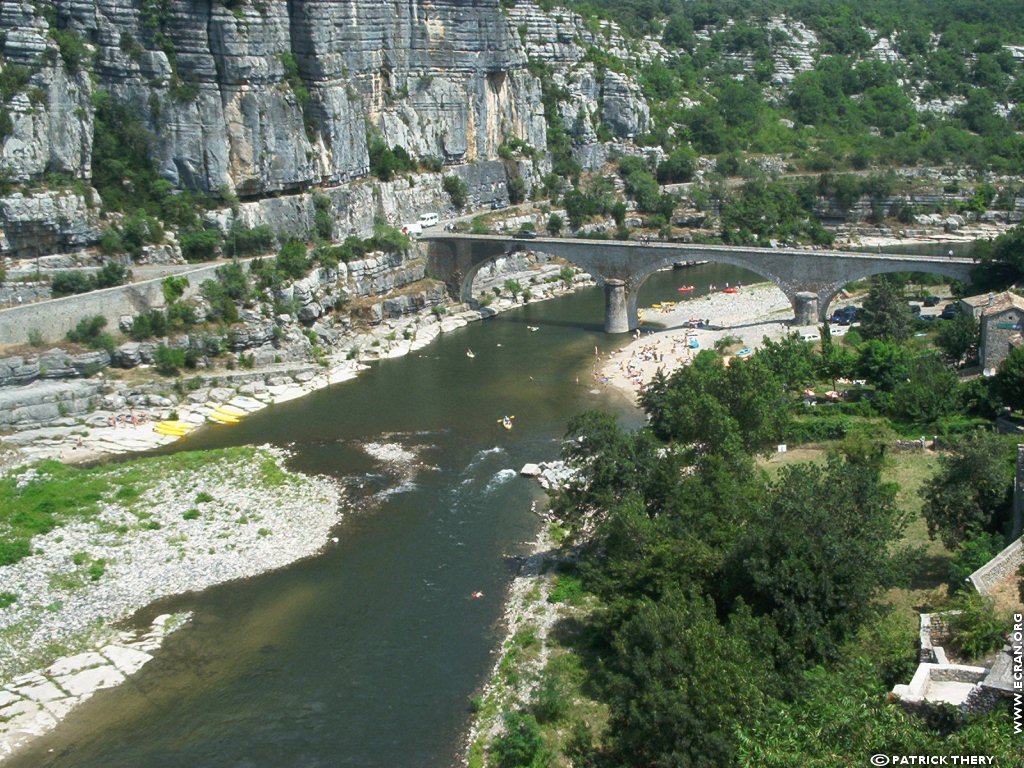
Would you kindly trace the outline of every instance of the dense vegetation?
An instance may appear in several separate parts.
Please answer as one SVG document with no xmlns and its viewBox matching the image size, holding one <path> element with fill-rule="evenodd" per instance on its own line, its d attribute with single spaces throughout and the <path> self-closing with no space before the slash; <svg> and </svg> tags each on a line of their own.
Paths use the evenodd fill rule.
<svg viewBox="0 0 1024 768">
<path fill-rule="evenodd" d="M 992 755 L 1010 764 L 1016 752 L 1005 711 L 966 720 L 947 711 L 929 719 L 911 716 L 885 696 L 895 683 L 909 681 L 917 664 L 914 615 L 889 604 L 890 590 L 918 580 L 928 558 L 908 543 L 906 530 L 923 518 L 932 537 L 949 547 L 950 606 L 962 610 L 950 645 L 969 660 L 1001 645 L 1007 626 L 986 603 L 962 590 L 963 578 L 1004 546 L 1009 529 L 1014 443 L 986 429 L 987 419 L 1001 404 L 998 385 L 962 384 L 931 344 L 940 335 L 912 336 L 902 330 L 911 323 L 901 283 L 888 278 L 873 281 L 863 333 L 812 345 L 792 336 L 726 366 L 718 353 L 702 351 L 691 365 L 655 378 L 640 397 L 649 425 L 629 434 L 608 414 L 589 412 L 571 419 L 563 455 L 580 473 L 552 501 L 552 511 L 570 533 L 551 597 L 580 607 L 554 634 L 557 649 L 526 708 L 508 715 L 506 732 L 490 746 L 490 764 L 505 766 L 547 765 L 814 766 L 858 765 L 872 754 L 948 754 L 950 750 Z M 940 433 L 946 450 L 920 489 L 920 507 L 908 503 L 892 478 L 890 444 L 900 434 Z M 829 446 L 825 461 L 786 463 L 770 474 L 755 459 L 781 442 L 802 443 L 809 438 Z M 866 385 L 841 385 L 848 396 L 840 402 L 808 406 L 803 390 L 864 377 Z"/>
<path fill-rule="evenodd" d="M 612 20 L 624 30 L 631 52 L 652 39 L 664 46 L 665 55 L 621 58 L 592 44 L 585 55 L 599 82 L 610 69 L 638 81 L 651 110 L 651 129 L 633 138 L 639 146 L 661 147 L 665 160 L 648 168 L 649 178 L 624 190 L 640 212 L 652 214 L 643 225 L 668 236 L 672 205 L 652 206 L 648 192 L 651 184 L 687 182 L 694 176 L 697 156 L 713 156 L 717 163 L 706 184 L 689 196 L 699 209 L 721 211 L 721 237 L 729 242 L 766 244 L 770 239 L 827 244 L 832 237 L 822 229 L 814 210 L 815 196 L 832 196 L 846 207 L 867 195 L 875 221 L 890 217 L 909 222 L 913 213 L 930 212 L 903 206 L 889 211 L 877 204 L 888 195 L 909 191 L 882 172 L 870 180 L 836 173 L 943 164 L 1015 174 L 1024 173 L 1024 115 L 1018 106 L 1024 87 L 1020 60 L 1005 46 L 1024 42 L 1024 9 L 1012 2 L 1004 14 L 977 0 L 899 3 L 889 0 L 817 3 L 804 0 L 765 0 L 753 3 L 670 0 L 568 0 L 540 3 L 549 10 L 561 4 L 582 14 L 598 39 L 611 36 L 602 19 Z M 530 71 L 541 80 L 550 151 L 557 171 L 534 195 L 556 195 L 566 181 L 585 194 L 562 115 L 572 112 L 568 93 L 544 62 L 533 61 Z M 818 180 L 787 182 L 766 175 L 759 160 L 766 154 L 783 158 L 788 172 L 823 174 Z M 968 209 L 1012 206 L 1012 189 L 987 189 Z M 738 190 L 715 184 L 715 178 L 743 176 L 749 182 Z M 611 137 L 611 129 L 599 122 L 595 129 L 600 141 Z M 884 38 L 891 47 L 881 52 L 872 48 Z M 624 168 L 624 177 L 634 177 L 635 168 Z M 803 29 L 817 41 L 808 44 Z M 608 215 L 600 209 L 585 216 Z M 808 63 L 794 55 L 812 55 Z"/>
</svg>

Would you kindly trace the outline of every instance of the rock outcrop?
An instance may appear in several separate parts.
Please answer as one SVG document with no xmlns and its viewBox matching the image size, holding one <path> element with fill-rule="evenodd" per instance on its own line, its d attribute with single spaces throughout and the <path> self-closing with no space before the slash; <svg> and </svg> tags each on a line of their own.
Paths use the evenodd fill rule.
<svg viewBox="0 0 1024 768">
<path fill-rule="evenodd" d="M 43 191 L 28 194 L 16 193 L 0 198 L 0 225 L 6 237 L 7 245 L 6 249 L 14 258 L 29 258 L 57 252 L 73 251 L 94 243 L 99 238 L 98 198 L 92 190 L 82 193 L 69 190 Z"/>
<path fill-rule="evenodd" d="M 41 1 L 10 0 L 0 15 L 5 63 L 25 68 L 25 84 L 4 105 L 13 125 L 0 153 L 2 167 L 15 181 L 31 181 L 52 170 L 87 180 L 91 175 L 92 94 L 95 87 L 132 106 L 156 136 L 155 150 L 160 174 L 178 187 L 209 191 L 230 187 L 242 195 L 259 196 L 363 176 L 368 172 L 367 123 L 390 145 L 400 144 L 414 157 L 436 157 L 451 164 L 494 158 L 499 145 L 513 137 L 544 148 L 545 128 L 537 82 L 526 71 L 526 56 L 496 0 L 468 3 L 453 0 L 400 4 L 322 0 L 301 3 L 152 0 Z"/>
</svg>

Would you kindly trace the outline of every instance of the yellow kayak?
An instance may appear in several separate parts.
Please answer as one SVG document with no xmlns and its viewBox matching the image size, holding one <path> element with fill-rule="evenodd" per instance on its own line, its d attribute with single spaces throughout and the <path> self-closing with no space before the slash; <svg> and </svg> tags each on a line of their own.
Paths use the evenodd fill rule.
<svg viewBox="0 0 1024 768">
<path fill-rule="evenodd" d="M 164 421 L 156 424 L 153 428 L 156 433 L 165 435 L 176 436 L 183 436 L 189 433 L 194 429 L 194 425 L 171 421 Z"/>
<path fill-rule="evenodd" d="M 218 423 L 227 424 L 235 424 L 239 422 L 238 417 L 223 414 L 215 410 L 208 414 L 208 419 Z"/>
<path fill-rule="evenodd" d="M 222 404 L 214 409 L 215 411 L 227 416 L 238 417 L 242 417 L 248 415 L 248 412 L 240 408 L 227 404 Z"/>
</svg>

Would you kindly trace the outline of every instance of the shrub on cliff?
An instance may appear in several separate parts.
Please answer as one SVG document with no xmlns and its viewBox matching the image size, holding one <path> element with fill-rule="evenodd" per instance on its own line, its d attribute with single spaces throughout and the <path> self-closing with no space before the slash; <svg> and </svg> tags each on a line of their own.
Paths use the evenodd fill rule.
<svg viewBox="0 0 1024 768">
<path fill-rule="evenodd" d="M 232 225 L 225 238 L 223 249 L 224 253 L 233 257 L 242 257 L 269 252 L 274 247 L 274 235 L 272 229 L 267 225 L 261 225 L 254 227 L 248 227 L 236 220 Z"/>
<path fill-rule="evenodd" d="M 417 165 L 404 148 L 398 145 L 389 148 L 379 133 L 372 128 L 369 133 L 367 143 L 371 174 L 376 176 L 383 181 L 391 181 L 396 175 L 417 170 Z"/>
<path fill-rule="evenodd" d="M 442 184 L 444 191 L 448 194 L 453 206 L 458 209 L 463 209 L 468 201 L 468 189 L 466 183 L 460 178 L 454 175 L 444 177 Z"/>
<path fill-rule="evenodd" d="M 104 349 L 108 351 L 113 350 L 114 344 L 112 336 L 102 330 L 107 324 L 107 319 L 99 314 L 90 318 L 85 318 L 79 321 L 76 328 L 67 333 L 67 339 L 72 342 L 82 344 L 93 349 Z"/>
<path fill-rule="evenodd" d="M 221 243 L 221 236 L 219 231 L 212 229 L 197 228 L 184 231 L 180 237 L 180 243 L 182 254 L 187 261 L 192 262 L 208 261 L 214 258 Z"/>
<path fill-rule="evenodd" d="M 78 271 L 72 272 L 65 272 L 54 275 L 51 281 L 51 289 L 53 297 L 59 297 L 84 293 L 92 290 L 94 286 L 90 275 Z"/>
<path fill-rule="evenodd" d="M 178 372 L 179 369 L 186 366 L 187 359 L 186 350 L 179 348 L 171 348 L 161 343 L 154 352 L 154 361 L 159 372 L 166 375 L 172 375 Z"/>
<path fill-rule="evenodd" d="M 302 279 L 309 271 L 311 264 L 307 256 L 307 249 L 304 243 L 293 239 L 285 243 L 275 260 L 275 269 L 284 276 L 291 279 Z"/>
</svg>

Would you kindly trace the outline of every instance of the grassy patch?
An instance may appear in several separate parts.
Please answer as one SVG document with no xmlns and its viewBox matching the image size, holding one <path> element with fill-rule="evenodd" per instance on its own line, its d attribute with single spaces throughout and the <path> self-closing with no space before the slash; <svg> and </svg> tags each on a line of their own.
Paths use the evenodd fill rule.
<svg viewBox="0 0 1024 768">
<path fill-rule="evenodd" d="M 49 576 L 49 586 L 51 589 L 65 591 L 73 591 L 82 587 L 85 583 L 81 575 L 77 572 L 72 572 L 68 573 L 54 573 Z"/>
<path fill-rule="evenodd" d="M 896 505 L 906 516 L 907 524 L 900 546 L 913 548 L 919 551 L 916 570 L 908 586 L 889 590 L 882 601 L 902 612 L 916 615 L 922 609 L 929 608 L 945 597 L 945 587 L 953 555 L 940 541 L 930 539 L 922 512 L 923 501 L 918 493 L 938 467 L 938 457 L 934 453 L 926 451 L 903 451 L 890 453 L 883 474 L 884 480 L 897 483 Z"/>
<path fill-rule="evenodd" d="M 264 486 L 271 488 L 279 487 L 291 481 L 290 476 L 280 467 L 275 459 L 271 457 L 266 457 L 260 464 L 260 478 Z"/>
<path fill-rule="evenodd" d="M 216 463 L 248 464 L 256 458 L 258 449 L 245 446 L 201 452 L 186 452 L 160 457 L 150 457 L 85 469 L 64 465 L 55 461 L 44 461 L 34 466 L 0 478 L 0 566 L 14 563 L 31 554 L 31 539 L 73 520 L 87 520 L 95 517 L 103 503 L 117 504 L 132 510 L 160 479 L 176 475 L 187 477 Z M 276 459 L 264 454 L 259 465 L 259 475 L 265 487 L 277 487 L 290 481 L 290 476 L 278 466 Z M 196 503 L 212 501 L 210 494 L 199 493 Z M 158 528 L 157 523 L 144 523 L 143 528 Z"/>
<path fill-rule="evenodd" d="M 548 602 L 553 603 L 566 603 L 570 605 L 579 605 L 584 598 L 585 594 L 583 589 L 582 582 L 578 577 L 570 574 L 556 574 L 553 588 L 549 591 Z"/>
<path fill-rule="evenodd" d="M 824 447 L 812 446 L 800 446 L 796 447 L 789 447 L 785 453 L 774 453 L 764 457 L 758 457 L 758 464 L 762 467 L 774 478 L 782 467 L 797 463 L 807 462 L 824 463 L 827 458 L 827 451 Z"/>
</svg>

